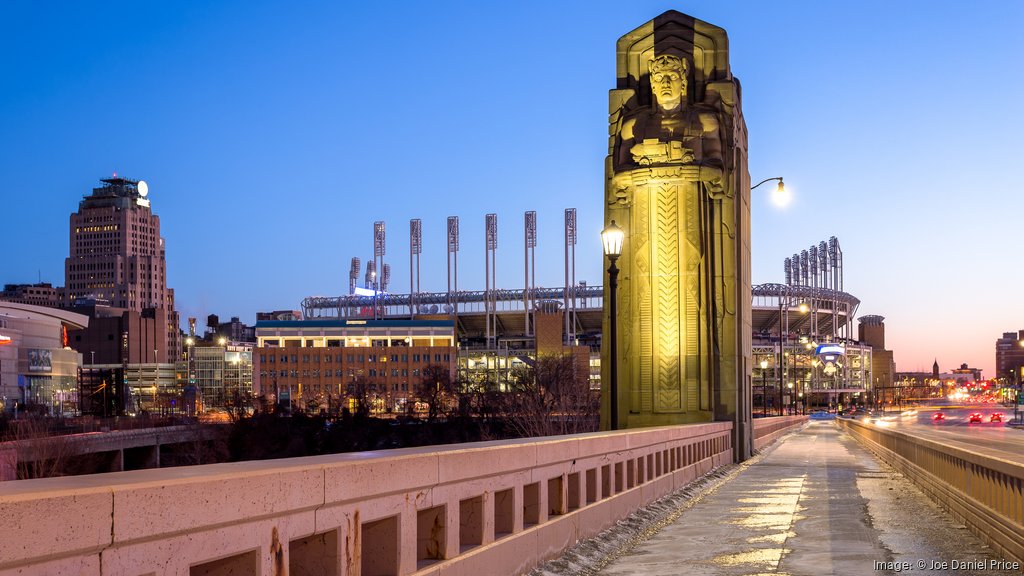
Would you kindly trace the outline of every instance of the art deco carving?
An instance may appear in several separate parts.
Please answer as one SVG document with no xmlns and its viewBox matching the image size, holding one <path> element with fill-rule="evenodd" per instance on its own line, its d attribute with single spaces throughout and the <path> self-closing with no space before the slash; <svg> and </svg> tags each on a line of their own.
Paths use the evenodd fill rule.
<svg viewBox="0 0 1024 576">
<path fill-rule="evenodd" d="M 721 386 L 737 386 L 736 354 L 742 354 L 736 326 L 737 301 L 744 291 L 749 302 L 749 280 L 737 267 L 735 227 L 746 225 L 749 211 L 746 170 L 745 129 L 736 98 L 738 90 L 728 68 L 725 31 L 676 12 L 668 12 L 619 39 L 618 88 L 610 92 L 609 155 L 607 162 L 606 221 L 622 222 L 626 237 L 621 263 L 619 353 L 620 410 L 620 425 L 649 425 L 714 419 Z M 743 202 L 737 203 L 736 190 L 742 190 Z"/>
</svg>

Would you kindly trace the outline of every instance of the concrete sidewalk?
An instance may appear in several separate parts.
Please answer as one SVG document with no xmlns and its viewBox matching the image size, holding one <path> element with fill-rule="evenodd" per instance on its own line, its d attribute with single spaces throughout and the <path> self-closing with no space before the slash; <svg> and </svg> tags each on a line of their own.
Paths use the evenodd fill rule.
<svg viewBox="0 0 1024 576">
<path fill-rule="evenodd" d="M 1021 569 L 1002 569 L 997 563 L 1004 560 L 933 504 L 907 480 L 884 465 L 829 422 L 812 422 L 739 470 L 649 538 L 624 551 L 597 573 L 605 575 L 756 575 L 765 574 L 799 576 L 889 574 L 913 572 L 921 574 L 973 574 L 998 575 L 1021 574 Z"/>
</svg>

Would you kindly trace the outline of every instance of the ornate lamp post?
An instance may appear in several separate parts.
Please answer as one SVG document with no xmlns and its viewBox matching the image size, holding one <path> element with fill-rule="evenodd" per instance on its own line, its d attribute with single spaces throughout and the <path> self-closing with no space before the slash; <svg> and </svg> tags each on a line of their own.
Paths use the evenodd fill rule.
<svg viewBox="0 0 1024 576">
<path fill-rule="evenodd" d="M 615 262 L 621 254 L 624 235 L 623 230 L 612 220 L 609 226 L 601 232 L 604 254 L 609 258 L 610 264 L 608 269 L 609 277 L 610 317 L 609 352 L 610 362 L 609 405 L 610 409 L 609 416 L 611 430 L 617 430 L 619 425 L 618 417 L 617 370 L 617 299 L 616 294 L 618 270 Z"/>
</svg>

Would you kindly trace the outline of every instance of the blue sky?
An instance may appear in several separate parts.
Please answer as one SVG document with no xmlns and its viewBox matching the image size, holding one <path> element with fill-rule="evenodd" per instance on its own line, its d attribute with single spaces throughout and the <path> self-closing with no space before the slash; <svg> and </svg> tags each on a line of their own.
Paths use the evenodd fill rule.
<svg viewBox="0 0 1024 576">
<path fill-rule="evenodd" d="M 5 251 L 0 252 L 0 282 L 63 282 L 68 216 L 99 179 L 112 173 L 147 180 L 168 248 L 168 275 L 183 318 L 214 313 L 253 321 L 256 310 L 297 309 L 303 296 L 343 294 L 351 256 L 372 257 L 372 222 L 385 220 L 395 290 L 408 289 L 408 219 L 423 219 L 423 289 L 445 290 L 445 217 L 457 214 L 461 219 L 460 288 L 483 289 L 483 215 L 495 211 L 499 219 L 498 285 L 514 288 L 522 284 L 522 212 L 539 212 L 538 284 L 562 285 L 562 210 L 578 209 L 577 278 L 601 284 L 602 174 L 607 132 L 607 90 L 614 86 L 615 39 L 670 8 L 724 27 L 730 35 L 732 70 L 742 83 L 753 181 L 782 174 L 796 197 L 787 210 L 778 210 L 756 192 L 753 204 L 753 282 L 781 282 L 783 258 L 835 234 L 845 250 L 845 288 L 861 300 L 860 313 L 886 316 L 887 340 L 900 370 L 929 369 L 935 357 L 945 371 L 965 362 L 993 373 L 995 338 L 1024 326 L 1019 250 L 1024 120 L 1021 111 L 1024 2 L 661 2 L 634 0 L 627 2 L 431 2 L 378 5 L 352 2 L 80 3 L 8 2 L 0 5 L 0 192 Z"/>
</svg>

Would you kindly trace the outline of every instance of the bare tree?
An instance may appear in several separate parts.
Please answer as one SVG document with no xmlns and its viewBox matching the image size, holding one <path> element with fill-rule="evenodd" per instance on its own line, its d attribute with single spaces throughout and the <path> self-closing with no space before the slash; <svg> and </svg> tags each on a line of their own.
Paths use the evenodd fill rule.
<svg viewBox="0 0 1024 576">
<path fill-rule="evenodd" d="M 504 416 L 515 431 L 523 437 L 559 435 L 594 431 L 598 429 L 599 396 L 589 388 L 589 368 L 570 354 L 539 356 L 533 367 L 517 370 L 513 376 L 509 391 L 501 395 L 500 405 Z"/>
<path fill-rule="evenodd" d="M 441 413 L 447 413 L 448 409 L 455 399 L 455 389 L 448 366 L 437 364 L 432 364 L 423 368 L 421 380 L 415 390 L 420 401 L 428 403 L 428 421 L 434 422 Z"/>
<path fill-rule="evenodd" d="M 31 417 L 19 420 L 12 427 L 12 444 L 16 453 L 17 479 L 34 479 L 68 475 L 69 460 L 76 454 L 67 435 L 51 435 L 50 425 L 44 417 Z"/>
<path fill-rule="evenodd" d="M 230 422 L 234 423 L 254 412 L 254 400 L 251 393 L 244 393 L 238 390 L 234 390 L 226 399 L 225 404 L 225 409 L 228 415 Z"/>
<path fill-rule="evenodd" d="M 364 376 L 358 376 L 348 383 L 347 388 L 347 399 L 355 401 L 355 410 L 354 415 L 361 417 L 369 417 L 372 405 L 371 388 L 369 383 Z"/>
</svg>

